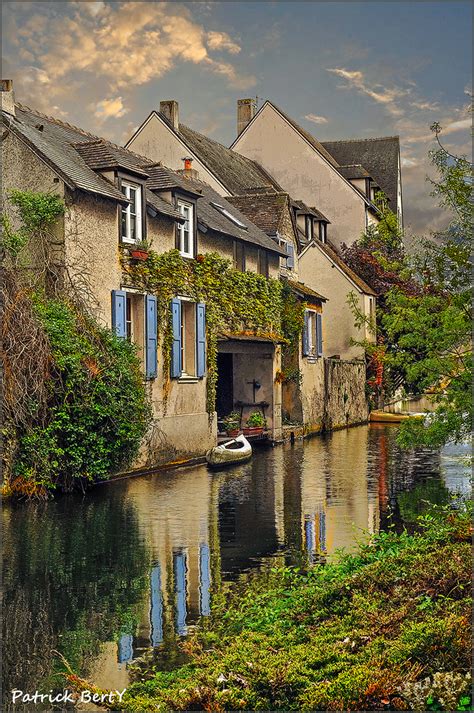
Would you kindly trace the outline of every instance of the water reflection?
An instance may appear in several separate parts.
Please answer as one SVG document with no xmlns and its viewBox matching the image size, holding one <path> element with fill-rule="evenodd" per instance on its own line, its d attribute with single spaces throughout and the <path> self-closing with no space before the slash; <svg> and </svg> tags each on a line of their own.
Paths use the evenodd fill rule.
<svg viewBox="0 0 474 713">
<path fill-rule="evenodd" d="M 303 443 L 256 452 L 251 462 L 226 472 L 210 474 L 204 466 L 129 480 L 102 487 L 87 499 L 68 497 L 52 503 L 4 508 L 5 595 L 4 691 L 57 688 L 60 664 L 51 651 L 58 649 L 78 672 L 103 688 L 122 688 L 127 685 L 128 664 L 152 648 L 172 666 L 177 638 L 187 635 L 200 617 L 210 615 L 212 595 L 226 582 L 276 556 L 287 563 L 314 562 L 332 555 L 339 548 L 351 548 L 356 540 L 402 518 L 409 522 L 422 510 L 422 500 L 444 502 L 450 497 L 442 476 L 445 456 L 427 449 L 402 454 L 394 444 L 394 427 L 379 426 L 354 428 Z M 450 450 L 449 482 L 463 483 L 463 469 Z"/>
</svg>

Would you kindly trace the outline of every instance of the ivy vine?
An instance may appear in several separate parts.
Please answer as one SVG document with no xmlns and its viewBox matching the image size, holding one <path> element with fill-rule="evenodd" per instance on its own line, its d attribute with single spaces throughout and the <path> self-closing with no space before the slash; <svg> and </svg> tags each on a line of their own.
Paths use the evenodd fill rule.
<svg viewBox="0 0 474 713">
<path fill-rule="evenodd" d="M 268 278 L 256 273 L 234 270 L 230 261 L 216 253 L 198 254 L 195 260 L 183 259 L 177 249 L 160 254 L 151 250 L 147 262 L 133 263 L 122 256 L 122 268 L 129 285 L 140 288 L 157 296 L 158 329 L 163 351 L 165 381 L 164 388 L 165 403 L 170 383 L 170 362 L 173 337 L 171 320 L 170 301 L 175 295 L 182 295 L 206 303 L 207 361 L 207 410 L 210 415 L 214 412 L 216 399 L 218 339 L 221 334 L 243 335 L 264 337 L 283 344 L 285 349 L 294 350 L 298 342 L 303 326 L 304 305 L 299 301 L 289 287 L 278 279 Z"/>
</svg>

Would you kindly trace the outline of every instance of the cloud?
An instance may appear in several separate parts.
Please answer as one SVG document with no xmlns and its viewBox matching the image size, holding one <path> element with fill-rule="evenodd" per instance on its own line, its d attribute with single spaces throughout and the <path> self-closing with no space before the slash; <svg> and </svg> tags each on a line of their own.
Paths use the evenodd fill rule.
<svg viewBox="0 0 474 713">
<path fill-rule="evenodd" d="M 113 117 L 118 118 L 122 117 L 128 111 L 123 104 L 122 97 L 120 96 L 113 99 L 105 99 L 101 101 L 96 105 L 94 113 L 97 118 L 101 120 L 106 120 Z"/>
<path fill-rule="evenodd" d="M 235 56 L 241 51 L 240 45 L 226 32 L 207 30 L 195 21 L 190 11 L 179 3 L 166 3 L 130 2 L 107 4 L 100 2 L 73 2 L 68 15 L 37 15 L 27 20 L 23 19 L 15 31 L 30 62 L 43 71 L 52 81 L 66 83 L 70 77 L 80 77 L 84 82 L 86 73 L 106 82 L 110 92 L 121 91 L 162 77 L 180 63 L 189 62 L 226 78 L 230 85 L 240 89 L 253 86 L 256 78 L 242 74 L 232 63 L 213 57 L 211 53 L 217 51 Z"/>
<path fill-rule="evenodd" d="M 470 129 L 472 125 L 471 119 L 467 118 L 448 123 L 442 130 L 442 135 L 446 135 L 455 132 L 466 129 Z"/>
<path fill-rule="evenodd" d="M 396 101 L 410 93 L 411 89 L 405 89 L 398 87 L 385 87 L 379 83 L 375 83 L 371 87 L 363 72 L 359 70 L 350 70 L 343 68 L 328 68 L 327 71 L 336 75 L 347 81 L 347 84 L 339 87 L 345 89 L 354 88 L 369 97 L 376 102 L 384 105 L 388 112 L 394 115 L 401 115 L 404 111 L 397 105 Z"/>
<path fill-rule="evenodd" d="M 231 54 L 236 54 L 240 53 L 241 49 L 240 45 L 239 45 L 230 38 L 228 34 L 224 32 L 211 31 L 207 33 L 207 45 L 210 50 L 222 50 L 227 51 Z"/>
<path fill-rule="evenodd" d="M 328 123 L 328 119 L 326 117 L 317 115 L 310 113 L 306 115 L 303 117 L 307 120 L 316 124 L 326 124 Z"/>
</svg>

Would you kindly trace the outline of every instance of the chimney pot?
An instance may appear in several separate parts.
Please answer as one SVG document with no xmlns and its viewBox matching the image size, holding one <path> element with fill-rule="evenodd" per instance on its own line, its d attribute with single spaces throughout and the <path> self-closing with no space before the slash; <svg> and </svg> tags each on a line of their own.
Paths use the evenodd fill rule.
<svg viewBox="0 0 474 713">
<path fill-rule="evenodd" d="M 1 110 L 11 115 L 15 116 L 15 102 L 13 88 L 13 80 L 9 79 L 1 79 Z"/>
<path fill-rule="evenodd" d="M 170 123 L 174 130 L 177 132 L 179 131 L 179 105 L 177 101 L 173 100 L 160 101 L 160 111 L 167 119 Z"/>
<path fill-rule="evenodd" d="M 246 127 L 248 125 L 255 114 L 256 103 L 254 99 L 248 98 L 246 99 L 239 99 L 237 102 L 237 135 L 240 135 L 241 133 Z"/>
</svg>

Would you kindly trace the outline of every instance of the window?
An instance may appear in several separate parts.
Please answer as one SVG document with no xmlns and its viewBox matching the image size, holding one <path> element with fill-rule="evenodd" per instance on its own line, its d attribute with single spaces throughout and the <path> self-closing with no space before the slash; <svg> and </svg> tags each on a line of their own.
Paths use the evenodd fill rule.
<svg viewBox="0 0 474 713">
<path fill-rule="evenodd" d="M 287 269 L 294 269 L 295 264 L 294 251 L 294 245 L 288 241 L 281 239 L 279 239 L 278 243 L 280 247 L 282 247 L 285 252 L 287 256 L 286 258 L 281 258 L 280 265 Z"/>
<path fill-rule="evenodd" d="M 234 245 L 234 268 L 243 272 L 247 271 L 246 270 L 246 262 L 245 247 L 244 243 L 235 240 Z"/>
<path fill-rule="evenodd" d="M 115 289 L 112 293 L 112 327 L 119 338 L 126 339 L 138 346 L 138 354 L 145 372 L 146 378 L 151 379 L 156 377 L 157 373 L 157 318 L 156 297 L 152 295 L 127 292 Z"/>
<path fill-rule="evenodd" d="M 181 313 L 181 353 L 182 375 L 195 376 L 196 374 L 196 307 L 195 303 L 183 301 Z"/>
<path fill-rule="evenodd" d="M 205 322 L 205 305 L 201 303 L 196 303 L 184 298 L 174 298 L 171 302 L 173 340 L 171 358 L 171 378 L 178 378 L 185 377 L 202 378 L 206 370 L 206 345 Z"/>
<path fill-rule="evenodd" d="M 235 216 L 223 206 L 217 203 L 211 202 L 211 205 L 229 220 L 242 229 L 247 230 L 247 225 Z"/>
<path fill-rule="evenodd" d="M 303 356 L 318 357 L 322 356 L 322 316 L 320 313 L 313 310 L 305 310 L 305 319 L 303 333 Z"/>
<path fill-rule="evenodd" d="M 258 272 L 265 277 L 269 277 L 268 255 L 267 251 L 263 249 L 258 249 Z"/>
<path fill-rule="evenodd" d="M 305 219 L 305 233 L 308 240 L 313 240 L 313 220 L 312 216 L 306 214 Z"/>
<path fill-rule="evenodd" d="M 322 243 L 326 243 L 327 241 L 327 225 L 325 222 L 321 221 L 319 223 L 319 238 Z"/>
<path fill-rule="evenodd" d="M 132 243 L 140 242 L 142 238 L 142 188 L 138 185 L 122 181 L 121 190 L 130 201 L 128 205 L 122 207 L 121 218 L 121 238 L 123 242 Z"/>
<path fill-rule="evenodd" d="M 177 230 L 178 232 L 178 249 L 183 257 L 194 257 L 194 208 L 193 204 L 181 201 L 178 201 L 178 209 L 180 213 L 184 218 L 184 222 L 178 224 Z"/>
</svg>

